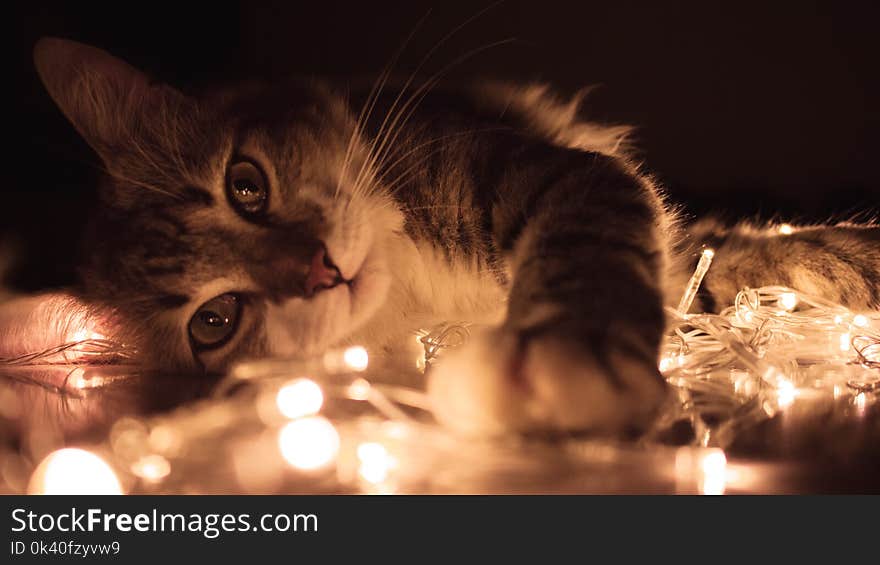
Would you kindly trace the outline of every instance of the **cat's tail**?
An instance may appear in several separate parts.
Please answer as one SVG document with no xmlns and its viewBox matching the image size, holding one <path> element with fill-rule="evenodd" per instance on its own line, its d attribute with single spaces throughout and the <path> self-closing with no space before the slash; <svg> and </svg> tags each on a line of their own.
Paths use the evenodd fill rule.
<svg viewBox="0 0 880 565">
<path fill-rule="evenodd" d="M 782 285 L 831 300 L 856 310 L 880 309 L 880 224 L 844 222 L 832 225 L 793 226 L 788 224 L 762 225 L 740 223 L 730 227 L 710 218 L 693 224 L 678 247 L 675 282 L 687 279 L 703 247 L 715 249 L 714 260 L 698 296 L 703 311 L 718 311 L 732 304 L 737 293 L 745 287 L 755 288 L 772 285 Z"/>
</svg>

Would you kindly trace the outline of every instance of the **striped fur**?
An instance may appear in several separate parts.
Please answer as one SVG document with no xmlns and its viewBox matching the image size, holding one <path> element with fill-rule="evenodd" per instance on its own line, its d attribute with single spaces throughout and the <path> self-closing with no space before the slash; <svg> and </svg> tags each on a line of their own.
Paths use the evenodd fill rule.
<svg viewBox="0 0 880 565">
<path fill-rule="evenodd" d="M 677 293 L 693 252 L 707 237 L 720 242 L 715 266 L 706 283 L 717 303 L 729 301 L 736 286 L 769 283 L 798 284 L 848 303 L 877 306 L 877 228 L 846 226 L 807 228 L 783 239 L 740 227 L 725 231 L 707 223 L 682 231 L 652 179 L 626 157 L 625 127 L 605 127 L 579 119 L 580 98 L 562 103 L 547 87 L 492 84 L 457 90 L 352 92 L 347 100 L 328 84 L 304 81 L 242 86 L 193 99 L 157 84 L 105 53 L 67 41 L 47 40 L 38 46 L 35 60 L 48 89 L 68 117 L 104 160 L 110 175 L 101 210 L 93 223 L 79 296 L 111 315 L 119 335 L 141 347 L 145 363 L 188 372 L 221 372 L 238 358 L 267 354 L 308 355 L 351 340 L 366 342 L 380 362 L 412 364 L 412 333 L 442 321 L 470 320 L 488 327 L 437 366 L 428 385 L 439 418 L 464 433 L 484 434 L 579 431 L 621 435 L 647 426 L 666 394 L 655 363 L 664 326 L 663 302 Z M 186 327 L 196 307 L 227 291 L 243 295 L 245 319 L 234 338 L 219 351 L 201 354 L 190 349 Z M 261 166 L 270 184 L 270 210 L 259 222 L 242 220 L 224 198 L 224 170 L 234 155 L 245 155 Z M 349 283 L 307 299 L 299 292 L 313 241 L 322 240 Z"/>
</svg>

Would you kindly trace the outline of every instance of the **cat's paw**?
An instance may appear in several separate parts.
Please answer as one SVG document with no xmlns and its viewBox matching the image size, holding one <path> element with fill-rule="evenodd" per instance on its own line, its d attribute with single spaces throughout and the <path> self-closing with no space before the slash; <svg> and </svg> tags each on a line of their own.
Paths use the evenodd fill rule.
<svg viewBox="0 0 880 565">
<path fill-rule="evenodd" d="M 473 336 L 467 345 L 444 355 L 431 370 L 428 387 L 435 415 L 440 422 L 459 433 L 474 436 L 495 436 L 511 434 L 586 432 L 607 436 L 616 436 L 642 430 L 652 421 L 665 398 L 667 390 L 655 364 L 627 354 L 625 348 L 612 346 L 602 355 L 596 355 L 577 341 L 558 334 L 540 335 L 527 338 L 502 329 L 493 329 Z"/>
</svg>

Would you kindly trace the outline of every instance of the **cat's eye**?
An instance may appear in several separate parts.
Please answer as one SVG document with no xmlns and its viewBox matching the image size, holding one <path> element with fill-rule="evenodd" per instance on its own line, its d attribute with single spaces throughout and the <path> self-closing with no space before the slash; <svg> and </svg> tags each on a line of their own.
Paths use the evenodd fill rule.
<svg viewBox="0 0 880 565">
<path fill-rule="evenodd" d="M 237 327 L 241 311 L 241 299 L 235 294 L 223 294 L 204 303 L 192 317 L 189 324 L 189 331 L 192 342 L 197 349 L 204 350 L 219 347 L 228 341 L 234 333 Z"/>
<path fill-rule="evenodd" d="M 240 160 L 230 164 L 227 172 L 226 191 L 230 204 L 240 213 L 246 216 L 252 216 L 262 213 L 266 209 L 268 202 L 268 192 L 266 180 L 262 171 L 253 163 L 249 161 Z"/>
</svg>

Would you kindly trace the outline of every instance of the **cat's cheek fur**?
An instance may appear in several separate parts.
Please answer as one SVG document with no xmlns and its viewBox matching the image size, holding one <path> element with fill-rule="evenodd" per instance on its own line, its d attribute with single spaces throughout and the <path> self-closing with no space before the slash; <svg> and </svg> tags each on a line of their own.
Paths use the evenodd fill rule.
<svg viewBox="0 0 880 565">
<path fill-rule="evenodd" d="M 459 434 L 477 437 L 488 437 L 512 434 L 585 432 L 603 435 L 620 435 L 643 429 L 653 420 L 667 395 L 667 390 L 655 373 L 657 368 L 642 366 L 624 355 L 612 354 L 610 361 L 623 386 L 615 385 L 602 368 L 577 346 L 555 336 L 533 338 L 524 344 L 512 333 L 497 328 L 474 336 L 467 346 L 443 356 L 431 370 L 428 389 L 434 412 L 439 421 Z"/>
</svg>

